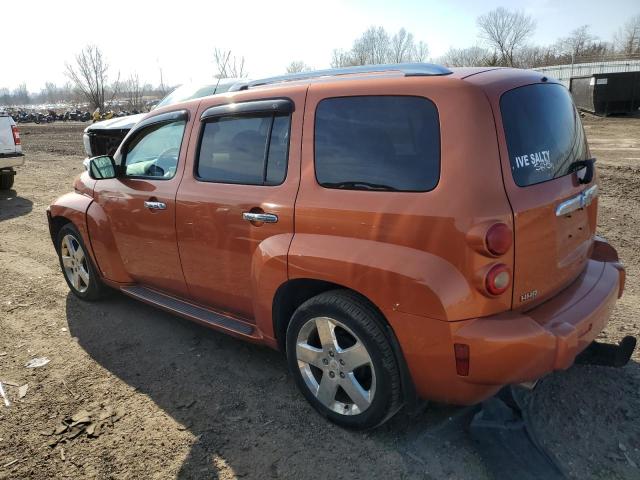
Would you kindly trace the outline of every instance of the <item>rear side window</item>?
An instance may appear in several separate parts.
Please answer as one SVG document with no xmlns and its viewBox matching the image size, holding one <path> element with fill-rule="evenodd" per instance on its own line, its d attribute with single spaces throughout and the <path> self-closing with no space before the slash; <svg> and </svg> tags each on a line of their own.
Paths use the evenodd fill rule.
<svg viewBox="0 0 640 480">
<path fill-rule="evenodd" d="M 359 96 L 324 99 L 317 106 L 315 124 L 315 169 L 317 181 L 324 187 L 358 190 L 431 191 L 438 183 L 440 170 L 440 134 L 438 114 L 435 105 L 425 98 L 405 96 Z"/>
<path fill-rule="evenodd" d="M 286 175 L 289 142 L 290 116 L 286 115 L 260 115 L 219 117 L 205 123 L 198 156 L 197 175 L 200 180 L 222 183 L 257 185 L 277 185 L 282 183 Z"/>
<path fill-rule="evenodd" d="M 516 184 L 522 187 L 548 181 L 569 174 L 575 170 L 575 161 L 587 159 L 587 146 L 584 132 L 579 115 L 566 88 L 557 84 L 538 84 L 517 88 L 503 94 L 500 103 L 512 174 Z"/>
</svg>

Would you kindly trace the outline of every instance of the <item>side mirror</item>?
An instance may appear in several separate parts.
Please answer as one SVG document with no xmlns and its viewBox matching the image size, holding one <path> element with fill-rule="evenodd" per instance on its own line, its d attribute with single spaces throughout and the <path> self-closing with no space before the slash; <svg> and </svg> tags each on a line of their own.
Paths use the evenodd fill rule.
<svg viewBox="0 0 640 480">
<path fill-rule="evenodd" d="M 98 156 L 90 159 L 88 172 L 90 177 L 97 180 L 102 179 L 111 179 L 117 177 L 117 168 L 114 159 L 110 156 Z"/>
</svg>

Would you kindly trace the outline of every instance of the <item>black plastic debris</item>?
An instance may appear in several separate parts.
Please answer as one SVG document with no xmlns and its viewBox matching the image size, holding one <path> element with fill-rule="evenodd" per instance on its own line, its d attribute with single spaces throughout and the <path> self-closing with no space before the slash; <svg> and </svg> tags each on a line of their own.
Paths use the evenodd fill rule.
<svg viewBox="0 0 640 480">
<path fill-rule="evenodd" d="M 470 426 L 471 437 L 477 442 L 477 448 L 489 470 L 496 479 L 505 480 L 534 480 L 543 479 L 547 480 L 566 479 L 567 477 L 561 468 L 551 456 L 543 449 L 536 438 L 532 428 L 519 404 L 517 397 L 509 387 L 502 396 L 496 396 L 484 402 L 481 409 L 474 417 Z"/>
<path fill-rule="evenodd" d="M 629 361 L 635 349 L 637 341 L 635 337 L 631 336 L 625 336 L 618 345 L 602 343 L 595 341 L 590 344 L 575 360 L 575 364 L 584 364 L 615 367 L 619 368 L 625 366 Z"/>
</svg>

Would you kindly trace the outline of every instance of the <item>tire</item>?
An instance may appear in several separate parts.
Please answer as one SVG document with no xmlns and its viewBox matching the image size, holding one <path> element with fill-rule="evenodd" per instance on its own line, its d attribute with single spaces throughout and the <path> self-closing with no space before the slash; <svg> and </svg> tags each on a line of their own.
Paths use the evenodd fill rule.
<svg viewBox="0 0 640 480">
<path fill-rule="evenodd" d="M 12 188 L 14 183 L 14 176 L 15 176 L 12 171 L 10 174 L 4 174 L 0 173 L 0 190 L 8 190 Z"/>
<path fill-rule="evenodd" d="M 58 255 L 60 265 L 64 278 L 73 294 L 83 300 L 90 301 L 95 301 L 104 298 L 110 293 L 110 289 L 102 282 L 83 242 L 81 236 L 75 226 L 71 223 L 67 223 L 59 230 L 56 240 L 56 248 Z"/>
<path fill-rule="evenodd" d="M 288 366 L 301 393 L 321 415 L 340 426 L 353 429 L 369 429 L 380 425 L 393 416 L 401 406 L 401 385 L 399 369 L 391 344 L 384 331 L 384 320 L 379 312 L 365 299 L 356 293 L 345 290 L 334 290 L 323 293 L 304 302 L 294 313 L 287 329 L 286 348 Z"/>
</svg>

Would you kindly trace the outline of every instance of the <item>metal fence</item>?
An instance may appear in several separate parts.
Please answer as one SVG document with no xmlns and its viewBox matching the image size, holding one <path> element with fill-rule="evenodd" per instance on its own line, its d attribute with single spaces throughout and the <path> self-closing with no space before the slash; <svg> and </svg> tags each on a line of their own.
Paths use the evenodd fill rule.
<svg viewBox="0 0 640 480">
<path fill-rule="evenodd" d="M 586 76 L 599 73 L 606 73 L 625 72 L 640 71 L 640 59 L 627 59 L 625 60 L 606 61 L 583 63 L 579 63 L 562 65 L 558 65 L 534 68 L 535 71 L 543 72 L 548 76 L 558 80 L 568 88 L 570 77 Z"/>
</svg>

